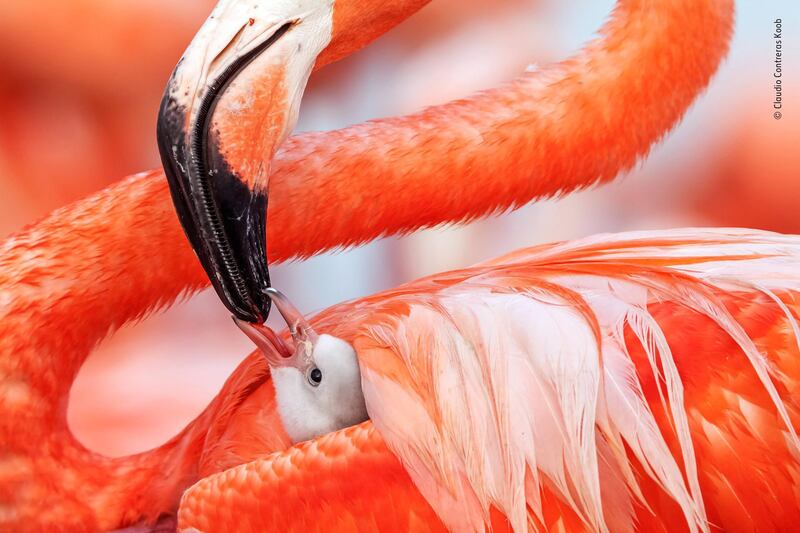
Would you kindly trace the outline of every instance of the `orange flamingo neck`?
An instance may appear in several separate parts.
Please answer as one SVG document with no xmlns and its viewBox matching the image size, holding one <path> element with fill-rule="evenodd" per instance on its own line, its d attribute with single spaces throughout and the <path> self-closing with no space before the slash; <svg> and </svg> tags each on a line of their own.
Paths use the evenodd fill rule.
<svg viewBox="0 0 800 533">
<path fill-rule="evenodd" d="M 432 0 L 378 0 L 374 1 L 354 0 L 336 0 L 334 4 L 333 17 L 333 32 L 331 41 L 325 50 L 317 57 L 316 68 L 320 68 L 345 57 L 364 47 L 375 39 L 412 15 Z"/>
</svg>

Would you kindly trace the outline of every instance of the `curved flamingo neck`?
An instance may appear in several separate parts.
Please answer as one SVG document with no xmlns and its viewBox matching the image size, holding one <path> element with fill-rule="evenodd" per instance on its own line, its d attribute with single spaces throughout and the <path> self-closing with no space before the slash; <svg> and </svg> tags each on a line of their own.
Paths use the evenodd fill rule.
<svg viewBox="0 0 800 533">
<path fill-rule="evenodd" d="M 333 32 L 331 41 L 325 50 L 317 58 L 315 68 L 319 68 L 352 54 L 412 15 L 432 0 L 376 0 L 372 1 L 358 0 L 338 0 L 334 3 L 333 22 Z"/>
<path fill-rule="evenodd" d="M 168 246 L 154 221 L 167 216 L 160 201 L 142 197 L 146 174 L 122 182 L 85 201 L 60 210 L 0 245 L 0 507 L 15 509 L 16 515 L 0 515 L 0 529 L 6 529 L 4 520 L 11 520 L 10 530 L 26 529 L 33 520 L 62 528 L 110 529 L 144 520 L 156 520 L 161 512 L 175 511 L 181 492 L 192 482 L 216 469 L 215 447 L 225 436 L 223 430 L 256 386 L 268 379 L 267 365 L 258 358 L 250 358 L 209 407 L 179 435 L 155 450 L 124 458 L 109 459 L 84 449 L 68 430 L 66 412 L 70 388 L 84 360 L 104 337 L 129 321 L 142 317 L 159 304 L 172 303 L 182 292 L 195 290 L 205 283 L 202 272 L 189 258 L 190 250 L 179 236 L 177 222 L 171 214 L 173 246 Z M 56 522 L 40 515 L 49 509 Z M 170 248 L 162 257 L 153 249 Z M 274 427 L 274 435 L 282 436 L 282 428 Z M 278 449 L 281 439 L 268 443 Z M 158 254 L 160 260 L 154 266 L 151 261 Z M 139 209 L 126 209 L 133 203 Z"/>
<path fill-rule="evenodd" d="M 447 222 L 464 221 L 608 180 L 630 167 L 675 124 L 710 79 L 726 52 L 734 15 L 731 0 L 622 0 L 599 38 L 569 60 L 523 76 L 505 86 L 409 116 L 379 120 L 333 132 L 304 134 L 290 139 L 275 158 L 270 184 L 269 241 L 272 262 L 307 256 L 332 248 L 363 243 L 378 237 Z M 66 506 L 76 520 L 127 521 L 136 513 L 162 512 L 197 471 L 198 454 L 212 415 L 205 415 L 175 440 L 157 451 L 121 460 L 105 461 L 81 448 L 70 436 L 66 424 L 66 403 L 73 378 L 93 347 L 113 330 L 208 284 L 174 217 L 165 180 L 160 172 L 150 172 L 127 179 L 81 202 L 58 211 L 0 245 L 0 463 L 0 509 L 9 500 L 17 513 L 11 520 L 31 519 L 39 510 Z M 111 489 L 135 496 L 150 475 L 167 465 L 177 468 L 163 495 L 131 501 L 110 499 Z M 140 478 L 129 473 L 136 463 L 146 465 Z M 98 517 L 99 502 L 107 507 Z"/>
<path fill-rule="evenodd" d="M 376 120 L 334 132 L 310 133 L 289 138 L 275 160 L 270 183 L 269 240 L 271 257 L 308 256 L 335 246 L 360 244 L 383 235 L 402 233 L 447 222 L 466 221 L 520 206 L 534 199 L 556 196 L 606 181 L 629 169 L 680 120 L 687 108 L 706 86 L 725 55 L 733 24 L 732 0 L 678 0 L 674 1 L 622 0 L 597 38 L 571 59 L 526 74 L 501 87 L 403 117 Z M 292 226 L 284 222 L 294 216 L 309 222 Z"/>
</svg>

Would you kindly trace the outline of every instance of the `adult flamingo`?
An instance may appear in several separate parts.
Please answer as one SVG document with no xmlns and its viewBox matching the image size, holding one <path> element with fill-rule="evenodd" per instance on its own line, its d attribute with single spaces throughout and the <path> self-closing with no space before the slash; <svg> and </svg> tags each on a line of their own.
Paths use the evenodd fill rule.
<svg viewBox="0 0 800 533">
<path fill-rule="evenodd" d="M 724 54 L 733 11 L 729 1 L 650 3 L 623 0 L 601 38 L 572 60 L 524 77 L 507 86 L 412 116 L 375 122 L 337 132 L 291 138 L 276 159 L 271 180 L 270 244 L 273 260 L 306 255 L 334 246 L 355 244 L 386 233 L 472 217 L 606 179 L 633 164 L 676 120 L 707 82 Z M 3 253 L 2 390 L 4 459 L 2 492 L 5 522 L 18 527 L 107 528 L 152 519 L 174 510 L 183 488 L 196 479 L 289 445 L 274 407 L 266 366 L 258 356 L 249 358 L 205 413 L 179 436 L 157 451 L 119 460 L 103 459 L 78 446 L 65 427 L 64 404 L 72 378 L 94 344 L 112 329 L 205 284 L 170 214 L 164 188 L 152 173 L 134 178 L 53 216 L 7 242 Z M 359 427 L 271 458 L 269 465 L 284 464 L 282 456 L 302 464 L 348 439 L 356 447 L 331 466 L 357 470 L 366 465 L 411 498 L 403 516 L 379 491 L 341 493 L 354 504 L 350 517 L 371 520 L 405 519 L 397 525 L 438 525 L 433 512 L 375 431 Z M 366 10 L 337 2 L 333 37 L 317 63 L 324 63 L 356 48 L 422 3 L 389 2 Z M 792 280 L 776 286 L 757 276 L 771 300 L 750 298 L 763 335 L 747 331 L 774 358 L 792 350 L 792 340 L 784 333 L 793 311 L 781 316 Z M 748 267 L 777 256 L 792 266 L 794 243 L 761 235 L 677 235 L 678 243 L 713 241 Z M 790 381 L 770 387 L 762 372 L 758 394 L 771 392 L 756 420 L 779 452 L 787 446 L 780 438 L 782 429 L 791 427 L 780 413 Z M 545 523 L 573 524 L 571 517 L 601 525 L 595 497 L 562 503 L 545 489 L 542 510 Z M 704 523 L 699 493 L 692 485 L 691 462 L 675 449 L 684 467 L 691 501 L 681 500 L 691 525 Z M 668 276 L 679 276 L 691 266 L 641 251 L 641 263 L 667 269 Z M 193 504 L 207 487 L 219 486 L 215 477 L 186 500 L 185 523 L 203 516 Z M 728 284 L 709 288 L 725 304 L 739 303 Z M 681 327 L 714 328 L 707 318 L 687 316 Z M 727 324 L 756 367 L 764 371 L 746 340 Z M 484 502 L 491 518 L 509 510 L 492 498 Z M 346 331 L 352 317 L 338 319 L 338 336 L 357 342 Z M 661 502 L 662 492 L 645 484 L 640 492 Z M 292 492 L 302 502 L 316 492 L 311 482 L 304 493 Z M 686 259 L 688 265 L 720 259 L 713 255 Z M 290 510 L 283 519 L 317 520 Z M 365 199 L 392 198 L 393 207 Z M 793 506 L 771 515 L 784 520 Z M 277 131 L 267 146 L 277 146 L 282 131 Z M 642 245 L 676 243 L 666 237 Z M 680 72 L 676 79 L 665 79 L 660 72 Z M 603 260 L 602 246 L 587 248 Z M 671 421 L 656 418 L 667 434 Z M 646 88 L 629 80 L 651 79 Z M 305 221 L 301 228 L 291 222 L 300 215 Z M 742 307 L 733 317 L 745 323 Z M 726 361 L 724 349 L 711 356 Z M 738 279 L 741 284 L 751 279 L 737 271 Z M 158 256 L 159 269 L 147 268 Z M 460 178 L 454 195 L 452 176 Z M 299 470 L 302 477 L 321 473 Z M 753 290 L 739 287 L 747 299 Z M 650 509 L 663 509 L 648 498 Z M 781 496 L 784 484 L 771 489 Z M 317 523 L 328 530 L 333 522 Z"/>
</svg>

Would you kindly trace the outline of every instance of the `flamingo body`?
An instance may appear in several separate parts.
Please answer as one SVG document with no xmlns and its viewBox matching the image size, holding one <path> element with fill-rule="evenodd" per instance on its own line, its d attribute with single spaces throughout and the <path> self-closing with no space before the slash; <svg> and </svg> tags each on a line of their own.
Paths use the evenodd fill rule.
<svg viewBox="0 0 800 533">
<path fill-rule="evenodd" d="M 800 288 L 800 238 L 766 233 L 717 230 L 689 230 L 604 236 L 521 251 L 473 268 L 436 275 L 382 294 L 336 306 L 314 319 L 315 327 L 352 340 L 358 350 L 370 421 L 204 479 L 184 494 L 179 515 L 180 526 L 209 531 L 308 530 L 481 530 L 487 525 L 504 530 L 548 529 L 630 531 L 785 530 L 800 519 L 800 499 L 796 490 L 798 401 L 793 393 L 800 380 L 796 294 Z"/>
</svg>

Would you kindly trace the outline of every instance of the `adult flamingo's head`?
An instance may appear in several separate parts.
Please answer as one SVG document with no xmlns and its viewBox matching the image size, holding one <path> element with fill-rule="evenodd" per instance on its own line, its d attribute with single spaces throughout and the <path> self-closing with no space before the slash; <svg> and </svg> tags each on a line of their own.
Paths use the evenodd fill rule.
<svg viewBox="0 0 800 533">
<path fill-rule="evenodd" d="M 261 1 L 221 0 L 198 32 L 173 73 L 165 92 L 158 119 L 158 137 L 162 160 L 182 225 L 219 296 L 236 317 L 253 322 L 263 322 L 269 310 L 270 300 L 262 295 L 269 284 L 266 256 L 265 219 L 269 162 L 276 149 L 294 126 L 302 93 L 317 56 L 330 41 L 332 29 L 332 0 L 299 0 Z"/>
<path fill-rule="evenodd" d="M 266 293 L 289 326 L 292 341 L 286 342 L 268 326 L 246 322 L 234 317 L 234 321 L 262 352 L 270 366 L 278 410 L 286 432 L 294 442 L 308 440 L 362 422 L 368 418 L 361 383 L 361 377 L 356 352 L 350 344 L 339 338 L 326 334 L 318 335 L 300 313 L 281 292 L 271 288 Z"/>
<path fill-rule="evenodd" d="M 181 223 L 212 284 L 229 310 L 240 320 L 261 323 L 270 310 L 270 299 L 263 295 L 269 285 L 265 228 L 269 164 L 276 150 L 295 125 L 299 103 L 309 75 L 316 64 L 328 63 L 362 46 L 429 0 L 394 0 L 383 2 L 364 2 L 357 0 L 221 0 L 195 37 L 173 73 L 165 91 L 158 119 L 158 140 L 161 157 Z"/>
</svg>

